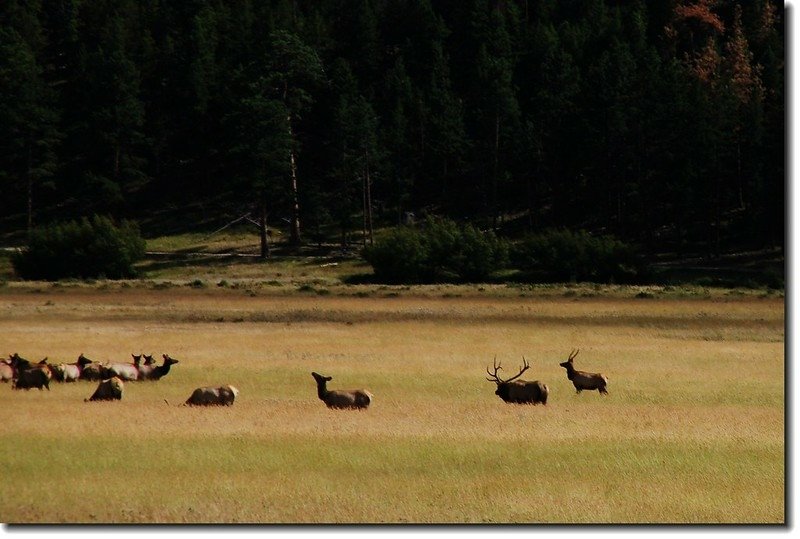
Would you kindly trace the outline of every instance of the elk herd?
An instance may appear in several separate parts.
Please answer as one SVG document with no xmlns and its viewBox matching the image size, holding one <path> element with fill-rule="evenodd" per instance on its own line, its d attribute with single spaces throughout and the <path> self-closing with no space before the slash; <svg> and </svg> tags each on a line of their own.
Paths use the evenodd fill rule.
<svg viewBox="0 0 800 539">
<path fill-rule="evenodd" d="M 82 353 L 74 363 L 49 364 L 47 357 L 36 363 L 23 358 L 16 353 L 0 361 L 0 382 L 11 382 L 13 389 L 50 389 L 50 380 L 64 383 L 84 380 L 100 382 L 95 391 L 86 401 L 110 400 L 121 400 L 126 382 L 156 381 L 169 374 L 171 366 L 180 362 L 166 354 L 162 355 L 162 364 L 158 365 L 152 355 L 132 355 L 132 362 L 112 363 L 101 363 L 88 359 Z M 547 404 L 550 391 L 548 385 L 540 381 L 527 381 L 520 378 L 531 366 L 523 356 L 523 364 L 516 375 L 504 380 L 498 375 L 502 367 L 494 358 L 492 373 L 487 366 L 487 380 L 496 384 L 495 394 L 507 403 L 526 404 Z M 333 377 L 311 372 L 317 387 L 317 396 L 327 407 L 335 409 L 367 409 L 374 399 L 367 389 L 328 389 L 327 384 Z M 606 395 L 608 379 L 604 374 L 581 371 L 574 368 L 573 361 L 579 350 L 572 350 L 566 361 L 559 363 L 578 393 L 587 390 L 597 390 L 599 394 Z M 239 392 L 233 385 L 199 387 L 194 390 L 184 404 L 189 406 L 232 405 Z"/>
</svg>

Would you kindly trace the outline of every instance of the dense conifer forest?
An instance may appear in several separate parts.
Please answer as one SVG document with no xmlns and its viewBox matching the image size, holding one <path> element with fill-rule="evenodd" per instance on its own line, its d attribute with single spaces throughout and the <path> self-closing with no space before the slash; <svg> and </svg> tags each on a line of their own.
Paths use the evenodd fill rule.
<svg viewBox="0 0 800 539">
<path fill-rule="evenodd" d="M 287 241 L 299 244 L 346 238 L 368 229 L 396 225 L 412 214 L 443 216 L 509 237 L 556 227 L 611 235 L 651 251 L 681 251 L 711 254 L 784 245 L 784 10 L 782 2 L 762 0 L 270 0 L 3 0 L 0 9 L 0 225 L 7 237 L 23 238 L 30 227 L 94 214 L 138 221 L 144 234 L 217 228 L 245 214 L 279 231 Z"/>
</svg>

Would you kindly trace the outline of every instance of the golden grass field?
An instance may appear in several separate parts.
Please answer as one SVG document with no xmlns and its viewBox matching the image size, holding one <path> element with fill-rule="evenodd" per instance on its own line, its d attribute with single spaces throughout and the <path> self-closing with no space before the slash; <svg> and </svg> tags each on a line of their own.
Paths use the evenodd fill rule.
<svg viewBox="0 0 800 539">
<path fill-rule="evenodd" d="M 10 523 L 782 523 L 786 522 L 784 296 L 728 292 L 636 297 L 636 291 L 621 289 L 612 294 L 463 288 L 336 288 L 319 295 L 279 287 L 50 286 L 3 286 L 0 290 L 0 353 L 70 363 L 81 353 L 94 360 L 128 361 L 131 353 L 167 353 L 180 361 L 162 381 L 128 383 L 121 402 L 85 403 L 95 383 L 51 384 L 51 391 L 17 391 L 0 384 L 2 480 L 0 484 L 0 521 Z M 532 366 L 523 378 L 544 380 L 551 389 L 547 407 L 502 403 L 484 376 L 495 355 L 509 377 L 526 357 Z M 328 410 L 317 397 L 311 370 L 334 376 L 329 388 L 368 388 L 376 398 L 365 412 Z M 609 395 L 575 391 L 559 365 L 573 348 L 580 348 L 575 367 L 607 374 Z M 179 406 L 196 386 L 226 384 L 237 386 L 241 392 L 233 407 L 204 409 Z"/>
</svg>

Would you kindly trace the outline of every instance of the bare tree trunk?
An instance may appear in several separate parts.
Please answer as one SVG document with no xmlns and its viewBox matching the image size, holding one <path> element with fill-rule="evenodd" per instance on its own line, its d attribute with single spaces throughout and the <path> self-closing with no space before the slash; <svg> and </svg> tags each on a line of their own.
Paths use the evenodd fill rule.
<svg viewBox="0 0 800 539">
<path fill-rule="evenodd" d="M 366 218 L 367 230 L 369 238 L 369 244 L 373 246 L 373 227 L 372 214 L 371 191 L 371 182 L 370 178 L 368 154 L 369 153 L 365 152 L 366 163 L 365 164 L 365 181 L 366 213 Z"/>
<path fill-rule="evenodd" d="M 492 196 L 492 229 L 497 230 L 498 222 L 498 205 L 497 201 L 498 197 L 499 167 L 499 144 L 500 122 L 499 112 L 498 114 L 497 112 L 495 120 L 495 132 L 493 153 Z"/>
<path fill-rule="evenodd" d="M 260 206 L 259 231 L 260 233 L 260 259 L 268 259 L 271 255 L 267 230 L 267 206 L 266 201 L 262 199 Z"/>
<path fill-rule="evenodd" d="M 292 201 L 292 213 L 290 225 L 290 243 L 294 246 L 298 246 L 301 240 L 300 235 L 300 212 L 298 190 L 295 155 L 293 149 L 290 149 L 290 156 L 291 183 Z M 291 123 L 291 114 L 287 118 L 290 141 L 293 141 L 293 133 Z"/>
<path fill-rule="evenodd" d="M 367 188 L 366 186 L 367 182 L 367 178 L 365 173 L 362 177 L 362 245 L 365 249 L 367 242 Z"/>
<path fill-rule="evenodd" d="M 31 173 L 32 161 L 32 150 L 29 143 L 27 150 L 27 166 L 26 170 L 27 188 L 27 230 L 30 235 L 33 225 L 33 178 Z"/>
</svg>

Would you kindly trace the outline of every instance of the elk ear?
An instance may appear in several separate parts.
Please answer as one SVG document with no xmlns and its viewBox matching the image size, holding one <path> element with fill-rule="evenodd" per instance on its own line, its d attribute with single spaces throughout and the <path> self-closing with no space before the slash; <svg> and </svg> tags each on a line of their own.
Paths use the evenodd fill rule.
<svg viewBox="0 0 800 539">
<path fill-rule="evenodd" d="M 326 376 L 323 378 L 327 381 L 331 381 L 332 379 L 332 377 L 330 376 Z"/>
</svg>

